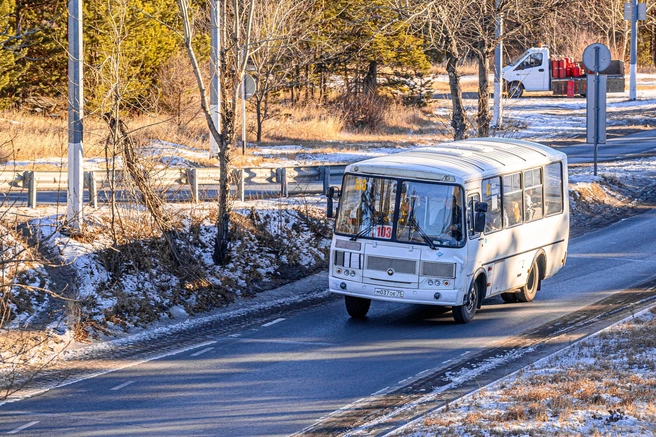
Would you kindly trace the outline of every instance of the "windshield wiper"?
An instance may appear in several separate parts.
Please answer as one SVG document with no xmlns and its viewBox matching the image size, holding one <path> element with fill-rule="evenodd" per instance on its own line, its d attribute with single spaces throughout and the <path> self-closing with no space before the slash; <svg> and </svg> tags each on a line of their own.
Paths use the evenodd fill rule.
<svg viewBox="0 0 656 437">
<path fill-rule="evenodd" d="M 435 250 L 436 250 L 436 247 L 431 237 L 428 236 L 425 231 L 421 228 L 417 222 L 415 217 L 412 215 L 409 220 L 411 227 L 413 227 L 418 233 L 426 243 L 428 245 L 430 249 Z"/>
<path fill-rule="evenodd" d="M 350 241 L 355 241 L 359 238 L 364 236 L 372 231 L 376 225 L 381 224 L 382 224 L 382 217 L 378 220 L 373 219 L 375 218 L 369 217 L 368 220 L 370 223 L 363 229 L 357 233 L 357 234 L 350 238 Z"/>
</svg>

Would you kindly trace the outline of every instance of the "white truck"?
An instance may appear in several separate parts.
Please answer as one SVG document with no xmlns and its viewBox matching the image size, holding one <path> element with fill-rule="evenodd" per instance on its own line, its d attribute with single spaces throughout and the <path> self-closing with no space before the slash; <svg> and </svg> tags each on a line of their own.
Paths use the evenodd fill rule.
<svg viewBox="0 0 656 437">
<path fill-rule="evenodd" d="M 550 91 L 555 95 L 573 97 L 577 95 L 586 96 L 587 84 L 586 80 L 587 72 L 581 62 L 573 62 L 573 58 L 565 57 L 550 57 L 549 47 L 539 46 L 527 50 L 502 69 L 502 76 L 505 90 L 509 97 L 521 97 L 524 92 Z M 607 75 L 607 93 L 613 93 L 624 92 L 625 87 L 624 68 L 623 61 L 613 60 L 608 68 L 600 73 Z"/>
</svg>

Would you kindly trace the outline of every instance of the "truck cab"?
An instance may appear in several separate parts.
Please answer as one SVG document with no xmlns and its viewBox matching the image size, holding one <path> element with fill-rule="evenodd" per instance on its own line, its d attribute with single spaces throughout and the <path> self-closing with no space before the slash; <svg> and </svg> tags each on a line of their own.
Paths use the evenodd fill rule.
<svg viewBox="0 0 656 437">
<path fill-rule="evenodd" d="M 527 50 L 519 56 L 508 65 L 503 68 L 502 75 L 507 90 L 510 97 L 518 97 L 522 95 L 524 91 L 550 91 L 550 64 L 549 49 L 545 47 L 535 47 Z"/>
</svg>

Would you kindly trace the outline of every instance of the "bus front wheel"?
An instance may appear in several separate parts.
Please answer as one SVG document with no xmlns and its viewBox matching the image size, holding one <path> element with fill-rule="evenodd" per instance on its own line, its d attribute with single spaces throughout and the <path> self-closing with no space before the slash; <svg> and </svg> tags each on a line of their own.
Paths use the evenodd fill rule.
<svg viewBox="0 0 656 437">
<path fill-rule="evenodd" d="M 531 265 L 526 285 L 516 294 L 518 301 L 523 302 L 530 302 L 534 299 L 536 294 L 539 287 L 540 276 L 540 272 L 537 260 L 534 260 Z"/>
<path fill-rule="evenodd" d="M 348 314 L 353 318 L 364 318 L 367 314 L 370 307 L 371 301 L 370 299 L 356 297 L 345 295 L 345 303 Z"/>
<path fill-rule="evenodd" d="M 458 306 L 454 306 L 452 309 L 452 313 L 454 318 L 457 323 L 463 324 L 471 322 L 474 318 L 478 304 L 479 290 L 478 281 L 473 280 L 471 285 L 467 294 L 467 297 L 464 305 Z"/>
</svg>

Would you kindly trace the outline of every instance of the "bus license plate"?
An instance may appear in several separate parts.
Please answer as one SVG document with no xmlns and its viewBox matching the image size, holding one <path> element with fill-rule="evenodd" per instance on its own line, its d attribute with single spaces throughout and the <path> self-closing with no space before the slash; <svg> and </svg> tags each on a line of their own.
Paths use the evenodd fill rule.
<svg viewBox="0 0 656 437">
<path fill-rule="evenodd" d="M 403 291 L 377 288 L 375 290 L 375 295 L 389 297 L 403 298 Z"/>
</svg>

